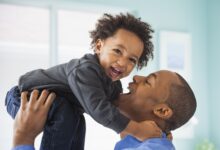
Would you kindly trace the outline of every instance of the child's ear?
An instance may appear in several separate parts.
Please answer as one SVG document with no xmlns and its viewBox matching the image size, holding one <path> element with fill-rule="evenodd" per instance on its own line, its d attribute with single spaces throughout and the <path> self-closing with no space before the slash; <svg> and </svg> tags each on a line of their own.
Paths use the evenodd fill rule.
<svg viewBox="0 0 220 150">
<path fill-rule="evenodd" d="M 95 49 L 95 53 L 98 54 L 100 53 L 103 42 L 101 39 L 98 39 L 96 42 Z"/>
<path fill-rule="evenodd" d="M 154 107 L 153 111 L 154 115 L 155 115 L 160 118 L 162 119 L 166 119 L 165 120 L 170 118 L 173 114 L 173 110 L 166 104 L 162 103 L 164 104 L 158 104 L 155 106 Z"/>
</svg>

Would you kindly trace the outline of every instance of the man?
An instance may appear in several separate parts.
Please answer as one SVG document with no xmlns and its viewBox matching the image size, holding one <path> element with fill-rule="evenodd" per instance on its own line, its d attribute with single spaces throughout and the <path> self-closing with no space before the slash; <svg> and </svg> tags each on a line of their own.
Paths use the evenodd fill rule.
<svg viewBox="0 0 220 150">
<path fill-rule="evenodd" d="M 186 81 L 179 74 L 172 72 L 163 70 L 153 73 L 146 77 L 134 76 L 133 83 L 130 83 L 129 86 L 130 92 L 121 96 L 116 104 L 121 112 L 131 119 L 139 122 L 145 120 L 153 120 L 161 129 L 164 133 L 168 133 L 172 130 L 178 128 L 184 124 L 192 117 L 195 112 L 196 108 L 196 100 L 192 90 Z M 171 150 L 175 149 L 171 141 L 166 138 L 166 134 L 163 134 L 163 138 L 154 138 L 146 140 L 142 142 L 131 136 L 126 133 L 122 133 L 122 137 L 126 137 L 118 142 L 115 147 L 115 150 L 121 150 L 125 149 L 134 150 Z"/>
<path fill-rule="evenodd" d="M 120 95 L 119 101 L 115 101 L 115 104 L 119 109 L 122 113 L 131 119 L 140 122 L 146 120 L 151 120 L 155 121 L 165 134 L 181 126 L 187 122 L 193 115 L 196 109 L 196 100 L 194 95 L 191 89 L 185 80 L 179 75 L 173 72 L 167 71 L 159 71 L 154 73 L 153 73 L 146 77 L 136 76 L 133 78 L 133 82 L 129 84 L 130 93 Z M 158 149 L 163 150 L 167 149 L 171 150 L 175 148 L 167 138 L 157 138 L 149 139 L 143 142 L 142 142 L 131 136 L 127 135 L 129 133 L 122 133 L 121 136 L 125 138 L 123 139 L 115 145 L 115 150 L 129 149 L 136 150 L 147 150 Z M 18 143 L 22 144 L 32 144 L 34 143 L 20 142 Z M 25 124 L 25 122 L 19 122 L 18 123 Z M 16 135 L 13 141 L 16 141 Z M 36 118 L 32 118 L 33 121 Z M 27 135 L 22 136 L 28 136 L 28 132 Z"/>
</svg>

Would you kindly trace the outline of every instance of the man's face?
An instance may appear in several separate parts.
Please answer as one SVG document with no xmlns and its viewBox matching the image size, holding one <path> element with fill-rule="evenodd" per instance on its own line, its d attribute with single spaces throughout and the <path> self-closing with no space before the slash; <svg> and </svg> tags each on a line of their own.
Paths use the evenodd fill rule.
<svg viewBox="0 0 220 150">
<path fill-rule="evenodd" d="M 152 116 L 153 109 L 155 105 L 161 103 L 165 102 L 169 95 L 170 89 L 172 83 L 180 83 L 180 82 L 177 75 L 173 72 L 162 70 L 164 71 L 160 71 L 153 73 L 146 77 L 142 76 L 134 76 L 133 81 L 132 83 L 129 83 L 129 87 L 128 87 L 130 91 L 128 94 L 121 95 L 120 97 L 120 101 L 125 100 L 123 101 L 129 100 L 129 104 L 130 110 L 126 110 L 129 111 L 131 116 L 132 115 L 138 117 L 136 120 L 143 120 L 150 119 L 150 116 Z"/>
<path fill-rule="evenodd" d="M 135 34 L 127 30 L 123 29 L 120 29 L 116 31 L 116 32 L 113 36 L 108 38 L 104 40 L 98 40 L 96 43 L 96 51 L 95 51 L 98 56 L 101 65 L 104 69 L 107 75 L 108 76 L 114 81 L 118 80 L 129 75 L 138 62 L 141 55 L 143 51 L 144 46 L 143 43 L 139 37 Z"/>
</svg>

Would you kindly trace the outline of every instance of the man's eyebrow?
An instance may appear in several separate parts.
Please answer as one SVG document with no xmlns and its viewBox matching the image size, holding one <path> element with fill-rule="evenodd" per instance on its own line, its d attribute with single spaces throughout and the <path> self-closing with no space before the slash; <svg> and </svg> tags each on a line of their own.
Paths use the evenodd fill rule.
<svg viewBox="0 0 220 150">
<path fill-rule="evenodd" d="M 154 73 L 151 73 L 150 76 L 153 76 L 156 80 L 157 76 L 155 73 Z"/>
</svg>

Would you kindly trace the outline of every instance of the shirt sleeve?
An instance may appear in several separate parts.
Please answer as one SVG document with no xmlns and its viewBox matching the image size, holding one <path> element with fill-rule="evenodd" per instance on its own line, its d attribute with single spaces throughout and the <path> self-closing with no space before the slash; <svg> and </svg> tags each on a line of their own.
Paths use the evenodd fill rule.
<svg viewBox="0 0 220 150">
<path fill-rule="evenodd" d="M 32 145 L 21 145 L 17 146 L 11 149 L 14 150 L 35 150 L 34 146 Z"/>
<path fill-rule="evenodd" d="M 103 87 L 106 86 L 110 86 L 108 85 L 103 85 L 105 80 L 103 76 L 103 71 L 102 71 L 100 66 L 95 64 L 88 63 L 84 63 L 84 64 L 78 67 L 73 71 L 69 73 L 68 78 L 68 80 L 70 87 L 80 103 L 84 109 L 86 113 L 88 113 L 94 120 L 103 125 L 114 130 L 118 133 L 122 131 L 127 125 L 129 121 L 129 119 L 120 113 L 118 109 L 109 101 L 111 101 L 111 97 L 106 90 L 109 87 Z"/>
</svg>

